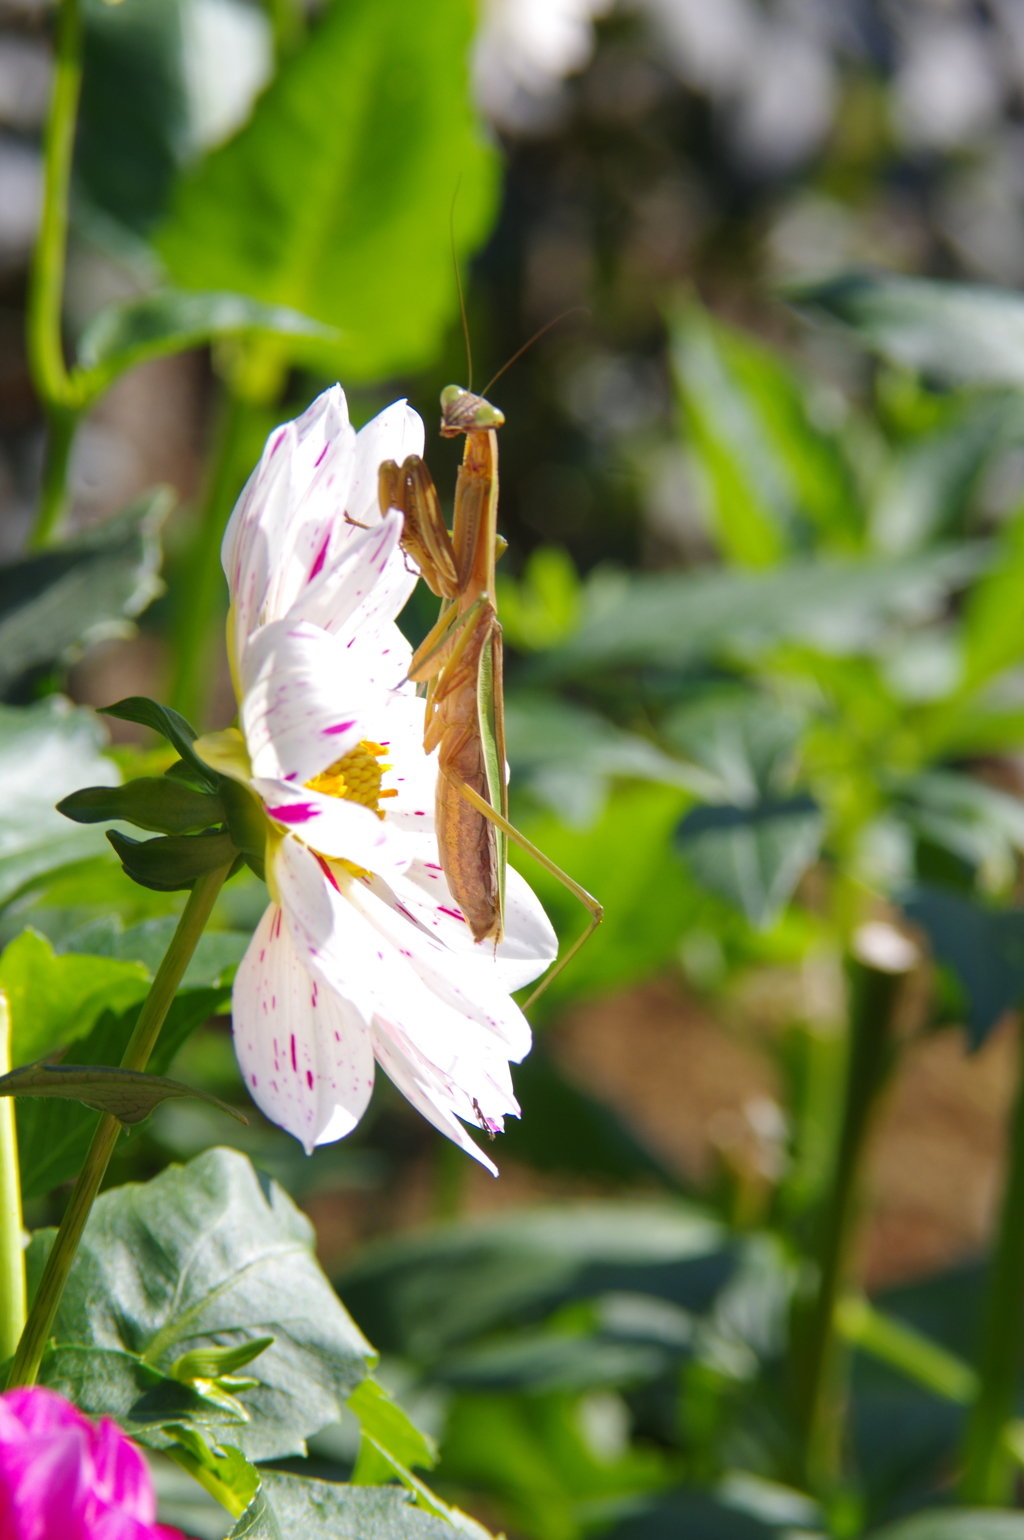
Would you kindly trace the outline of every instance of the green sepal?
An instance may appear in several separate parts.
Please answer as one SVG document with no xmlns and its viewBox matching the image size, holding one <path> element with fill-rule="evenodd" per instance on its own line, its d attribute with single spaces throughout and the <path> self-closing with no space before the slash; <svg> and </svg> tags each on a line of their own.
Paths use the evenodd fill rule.
<svg viewBox="0 0 1024 1540">
<path fill-rule="evenodd" d="M 190 1088 L 177 1081 L 143 1072 L 96 1065 L 58 1065 L 41 1061 L 15 1069 L 0 1078 L 0 1096 L 58 1097 L 78 1101 L 97 1111 L 110 1113 L 127 1126 L 143 1121 L 165 1099 L 193 1097 L 209 1102 L 244 1124 L 248 1121 L 239 1111 L 208 1093 Z"/>
<path fill-rule="evenodd" d="M 252 1361 L 276 1341 L 273 1336 L 265 1335 L 233 1345 L 195 1349 L 187 1353 L 173 1363 L 169 1370 L 170 1377 L 183 1383 L 189 1383 L 197 1379 L 210 1380 L 229 1375 Z"/>
<path fill-rule="evenodd" d="M 141 777 L 115 787 L 99 786 L 80 789 L 57 804 L 58 810 L 73 821 L 85 824 L 116 820 L 124 821 L 143 829 L 166 834 L 183 835 L 207 829 L 225 822 L 225 811 L 220 798 L 212 793 L 200 791 L 180 780 L 164 777 Z"/>
<path fill-rule="evenodd" d="M 132 696 L 105 708 L 99 708 L 102 714 L 148 727 L 169 741 L 193 773 L 200 785 L 213 792 L 218 791 L 220 777 L 194 753 L 193 745 L 198 734 L 188 721 L 174 710 L 146 697 Z"/>
<path fill-rule="evenodd" d="M 224 775 L 221 784 L 220 795 L 227 827 L 235 847 L 240 852 L 256 875 L 265 881 L 265 849 L 269 824 L 260 804 L 248 789 L 239 782 Z"/>
<path fill-rule="evenodd" d="M 145 841 L 138 841 L 115 830 L 107 830 L 107 837 L 121 861 L 126 874 L 140 885 L 161 893 L 189 889 L 198 878 L 222 866 L 232 865 L 237 853 L 230 835 L 225 831 L 193 835 L 172 835 Z"/>
</svg>

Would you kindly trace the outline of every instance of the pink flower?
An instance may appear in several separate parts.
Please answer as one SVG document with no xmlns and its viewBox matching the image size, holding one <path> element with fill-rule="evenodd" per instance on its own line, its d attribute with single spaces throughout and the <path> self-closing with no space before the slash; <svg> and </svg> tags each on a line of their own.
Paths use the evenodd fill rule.
<svg viewBox="0 0 1024 1540">
<path fill-rule="evenodd" d="M 156 1524 L 156 1500 L 148 1468 L 141 1453 L 111 1420 L 104 1418 L 96 1425 L 57 1393 L 40 1387 L 10 1391 L 0 1397 L 0 1535 L 5 1540 L 183 1540 L 178 1531 Z"/>
</svg>

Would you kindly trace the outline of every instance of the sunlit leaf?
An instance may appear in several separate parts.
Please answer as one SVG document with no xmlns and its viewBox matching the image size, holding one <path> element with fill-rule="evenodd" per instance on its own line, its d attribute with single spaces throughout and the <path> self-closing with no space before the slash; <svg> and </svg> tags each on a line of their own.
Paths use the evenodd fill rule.
<svg viewBox="0 0 1024 1540">
<path fill-rule="evenodd" d="M 10 1003 L 12 1030 L 12 1063 L 21 1066 L 88 1034 L 104 1008 L 117 1012 L 142 999 L 148 991 L 150 974 L 140 962 L 107 957 L 57 955 L 47 938 L 28 928 L 6 947 L 0 959 L 0 982 Z"/>
<path fill-rule="evenodd" d="M 0 567 L 0 692 L 6 691 L 25 671 L 45 663 L 64 660 L 73 648 L 123 627 L 127 617 L 137 616 L 163 588 L 157 574 L 160 566 L 159 530 L 175 499 L 169 488 L 157 488 L 116 516 L 49 551 L 24 557 Z"/>
<path fill-rule="evenodd" d="M 267 1469 L 262 1473 L 261 1488 L 252 1504 L 233 1529 L 228 1540 L 290 1540 L 299 1534 L 306 1540 L 380 1540 L 453 1540 L 460 1535 L 485 1536 L 486 1532 L 470 1520 L 457 1526 L 416 1506 L 408 1492 L 396 1487 L 348 1486 L 307 1479 Z"/>
<path fill-rule="evenodd" d="M 352 0 L 324 9 L 299 51 L 286 61 L 240 133 L 183 177 L 157 241 L 174 281 L 184 288 L 245 293 L 270 305 L 286 305 L 343 333 L 336 345 L 293 339 L 286 347 L 291 356 L 330 358 L 330 371 L 348 381 L 380 377 L 428 363 L 456 306 L 448 219 L 458 186 L 454 225 L 457 251 L 463 256 L 481 242 L 494 207 L 496 161 L 472 121 L 465 65 L 476 13 L 467 0 L 440 0 L 428 7 L 410 7 L 401 0 Z"/>
<path fill-rule="evenodd" d="M 868 345 L 903 366 L 956 381 L 1016 385 L 1024 384 L 1024 299 L 1014 290 L 917 278 L 882 272 L 850 272 L 822 282 L 792 287 L 790 297 L 800 308 L 844 322 Z"/>
<path fill-rule="evenodd" d="M 313 1228 L 277 1184 L 258 1176 L 246 1158 L 231 1150 L 213 1148 L 183 1167 L 171 1166 L 144 1186 L 128 1185 L 102 1194 L 93 1208 L 55 1323 L 56 1342 L 115 1349 L 138 1355 L 165 1375 L 184 1353 L 269 1336 L 275 1341 L 251 1363 L 248 1374 L 258 1385 L 237 1395 L 251 1421 L 240 1427 L 223 1411 L 229 1438 L 251 1460 L 301 1453 L 305 1437 L 340 1418 L 348 1395 L 365 1376 L 372 1351 L 338 1301 L 315 1261 Z M 29 1253 L 30 1276 L 37 1278 L 54 1231 L 36 1234 Z"/>
<path fill-rule="evenodd" d="M 107 306 L 92 319 L 78 342 L 78 367 L 71 376 L 77 402 L 85 406 L 109 387 L 122 373 L 148 360 L 184 351 L 224 337 L 262 335 L 331 339 L 332 331 L 286 307 L 262 304 L 244 295 L 228 293 L 196 293 L 163 289 Z"/>
<path fill-rule="evenodd" d="M 240 1112 L 206 1092 L 189 1088 L 176 1081 L 152 1074 L 106 1066 L 88 1066 L 57 1064 L 30 1064 L 0 1077 L 0 1096 L 46 1097 L 77 1101 L 94 1110 L 111 1114 L 127 1125 L 141 1122 L 164 1100 L 185 1097 L 196 1097 L 217 1107 L 242 1123 L 247 1121 Z"/>
</svg>

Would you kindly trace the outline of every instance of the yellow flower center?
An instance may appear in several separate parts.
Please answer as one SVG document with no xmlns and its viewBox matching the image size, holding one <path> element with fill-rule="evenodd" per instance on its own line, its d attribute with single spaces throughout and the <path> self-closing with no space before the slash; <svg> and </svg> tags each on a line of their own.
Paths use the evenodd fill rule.
<svg viewBox="0 0 1024 1540">
<path fill-rule="evenodd" d="M 383 775 L 392 766 L 381 762 L 388 751 L 385 747 L 370 740 L 362 740 L 354 749 L 305 784 L 306 788 L 326 795 L 356 802 L 370 809 L 382 820 L 385 816 L 379 805 L 381 800 L 398 796 L 397 790 L 382 788 Z M 341 859 L 336 862 L 356 877 L 371 876 L 369 872 L 349 861 Z"/>
</svg>

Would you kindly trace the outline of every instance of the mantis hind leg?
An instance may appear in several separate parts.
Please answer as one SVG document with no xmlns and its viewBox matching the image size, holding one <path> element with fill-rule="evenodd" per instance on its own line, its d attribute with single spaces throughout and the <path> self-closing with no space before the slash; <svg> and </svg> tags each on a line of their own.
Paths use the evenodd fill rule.
<svg viewBox="0 0 1024 1540">
<path fill-rule="evenodd" d="M 523 1009 L 527 1011 L 589 939 L 603 919 L 603 906 L 590 894 L 562 870 L 513 825 L 462 779 L 449 772 L 448 778 L 460 793 L 480 814 L 491 822 L 537 862 L 577 898 L 590 915 L 590 922 L 587 927 L 562 956 L 556 960 L 524 1004 Z"/>
</svg>

